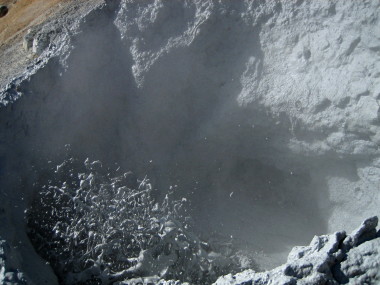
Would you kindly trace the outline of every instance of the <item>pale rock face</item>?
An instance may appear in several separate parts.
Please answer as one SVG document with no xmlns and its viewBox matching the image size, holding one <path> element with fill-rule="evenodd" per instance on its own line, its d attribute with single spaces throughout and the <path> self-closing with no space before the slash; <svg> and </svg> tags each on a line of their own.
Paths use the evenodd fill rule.
<svg viewBox="0 0 380 285">
<path fill-rule="evenodd" d="M 378 17 L 379 3 L 375 1 L 360 2 L 352 1 L 272 1 L 262 5 L 247 1 L 239 1 L 234 3 L 219 1 L 173 1 L 169 3 L 158 1 L 141 4 L 124 0 L 115 22 L 129 46 L 134 63 L 132 68 L 137 84 L 142 88 L 149 84 L 143 81 L 152 73 L 159 60 L 164 61 L 168 54 L 179 52 L 185 49 L 190 53 L 196 49 L 203 57 L 212 57 L 211 66 L 203 65 L 204 69 L 221 71 L 221 75 L 214 75 L 214 80 L 219 80 L 228 87 L 233 80 L 237 81 L 233 93 L 234 98 L 243 109 L 265 109 L 274 117 L 285 114 L 285 120 L 290 120 L 289 139 L 273 138 L 274 144 L 282 153 L 290 152 L 306 159 L 319 160 L 309 163 L 314 182 L 327 189 L 329 204 L 321 197 L 320 206 L 322 211 L 329 211 L 328 229 L 350 229 L 368 215 L 379 214 L 380 193 L 378 187 L 380 169 L 375 161 L 379 159 L 379 56 L 378 52 L 380 47 Z M 186 67 L 191 59 L 182 58 L 183 62 L 176 62 L 179 73 L 185 73 L 181 78 L 190 76 Z M 248 120 L 255 120 L 254 116 Z"/>
</svg>

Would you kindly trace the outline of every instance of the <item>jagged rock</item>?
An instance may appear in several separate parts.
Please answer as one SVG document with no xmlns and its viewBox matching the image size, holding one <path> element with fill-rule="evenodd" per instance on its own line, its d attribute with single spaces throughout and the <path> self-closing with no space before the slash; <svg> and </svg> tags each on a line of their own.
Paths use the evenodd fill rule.
<svg viewBox="0 0 380 285">
<path fill-rule="evenodd" d="M 183 283 L 178 281 L 170 280 L 163 280 L 157 277 L 149 277 L 145 278 L 134 278 L 124 281 L 114 283 L 114 285 L 191 285 L 188 283 Z"/>
<path fill-rule="evenodd" d="M 255 284 L 265 285 L 274 284 L 282 285 L 299 284 L 309 285 L 336 284 L 377 284 L 380 280 L 380 238 L 376 232 L 376 228 L 378 221 L 378 217 L 373 217 L 364 221 L 360 227 L 348 235 L 343 231 L 329 235 L 315 236 L 309 246 L 294 247 L 289 254 L 287 263 L 270 271 L 256 273 L 250 270 L 234 275 L 229 275 L 221 277 L 213 284 L 217 285 L 232 285 Z"/>
<path fill-rule="evenodd" d="M 351 249 L 347 254 L 347 256 L 340 264 L 336 265 L 335 271 L 334 275 L 335 275 L 337 281 L 343 284 L 380 284 L 380 237 L 372 240 L 367 241 L 360 245 Z"/>
<path fill-rule="evenodd" d="M 18 270 L 17 268 L 13 268 L 9 259 L 12 258 L 12 251 L 10 247 L 6 241 L 0 238 L 0 284 L 9 285 L 24 285 L 28 284 L 25 278 L 23 273 Z"/>
</svg>

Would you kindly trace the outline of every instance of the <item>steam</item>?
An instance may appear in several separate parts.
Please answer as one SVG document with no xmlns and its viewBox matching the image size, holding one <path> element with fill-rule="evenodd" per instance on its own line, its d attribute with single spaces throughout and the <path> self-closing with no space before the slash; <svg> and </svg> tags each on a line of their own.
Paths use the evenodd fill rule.
<svg viewBox="0 0 380 285">
<path fill-rule="evenodd" d="M 114 13 L 98 12 L 89 17 L 82 27 L 83 32 L 75 41 L 75 46 L 68 60 L 68 70 L 60 69 L 58 63 L 53 60 L 21 87 L 24 97 L 2 113 L 1 118 L 9 122 L 9 128 L 4 130 L 4 138 L 12 147 L 6 155 L 8 173 L 17 169 L 17 176 L 25 179 L 27 184 L 32 184 L 34 175 L 49 160 L 58 163 L 65 155 L 64 145 L 70 144 L 74 155 L 80 159 L 99 159 L 106 165 L 119 165 L 125 169 L 131 169 L 140 177 L 149 176 L 158 196 L 164 197 L 171 188 L 177 198 L 186 197 L 191 201 L 190 213 L 196 224 L 195 232 L 206 239 L 216 233 L 232 239 L 240 248 L 255 253 L 262 267 L 270 267 L 283 262 L 288 248 L 310 240 L 313 235 L 325 230 L 325 214 L 321 214 L 316 202 L 325 189 L 312 178 L 310 159 L 294 155 L 283 146 L 291 135 L 289 119 L 279 114 L 272 114 L 258 106 L 241 107 L 236 100 L 241 90 L 241 76 L 246 70 L 245 61 L 255 62 L 260 77 L 260 63 L 263 59 L 258 35 L 254 29 L 245 24 L 233 26 L 231 31 L 225 34 L 226 25 L 221 16 L 210 28 L 215 36 L 203 35 L 188 48 L 180 48 L 160 59 L 146 75 L 143 87 L 138 87 L 132 69 L 134 63 L 129 52 L 128 41 L 122 41 L 119 32 L 110 19 Z M 255 35 L 247 41 L 246 33 Z M 241 47 L 239 51 L 233 50 L 233 46 Z M 216 63 L 224 60 L 222 67 Z M 33 165 L 32 170 L 24 165 Z"/>
</svg>

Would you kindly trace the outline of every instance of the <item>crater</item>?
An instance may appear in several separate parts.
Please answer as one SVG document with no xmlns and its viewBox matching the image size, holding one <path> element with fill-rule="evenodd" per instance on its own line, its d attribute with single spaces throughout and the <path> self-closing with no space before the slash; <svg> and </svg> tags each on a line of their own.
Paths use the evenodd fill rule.
<svg viewBox="0 0 380 285">
<path fill-rule="evenodd" d="M 340 219 L 346 208 L 342 209 L 336 196 L 343 195 L 343 182 L 353 188 L 357 197 L 364 195 L 363 188 L 356 187 L 356 157 L 332 151 L 345 143 L 345 138 L 338 137 L 328 146 L 321 141 L 329 135 L 325 129 L 312 132 L 300 119 L 295 126 L 293 118 L 285 112 L 276 112 L 258 99 L 242 106 L 237 99 L 244 88 L 252 91 L 269 70 L 264 70 L 265 55 L 263 51 L 260 24 L 253 26 L 247 21 L 237 21 L 245 7 L 241 4 L 234 4 L 228 17 L 217 14 L 204 21 L 192 40 L 171 46 L 174 35 L 178 41 L 175 27 L 171 26 L 171 10 L 156 17 L 165 24 L 157 30 L 170 36 L 162 41 L 159 34 L 149 31 L 141 41 L 152 37 L 155 55 L 150 53 L 148 40 L 143 47 L 145 53 L 138 54 L 138 44 L 132 52 L 130 39 L 122 39 L 114 21 L 117 16 L 112 10 L 93 11 L 81 25 L 81 34 L 72 38 L 73 49 L 67 59 L 67 69 L 63 68 L 58 58 L 51 59 L 47 65 L 17 88 L 24 95 L 16 102 L 0 109 L 0 119 L 4 122 L 0 130 L 2 152 L 0 164 L 1 186 L 17 194 L 12 199 L 21 207 L 12 209 L 17 225 L 25 226 L 23 211 L 31 202 L 33 185 L 42 177 L 47 180 L 45 169 L 47 164 L 59 163 L 66 156 L 66 146 L 70 145 L 72 154 L 80 160 L 100 160 L 106 165 L 118 166 L 131 171 L 138 177 L 148 177 L 160 198 L 164 197 L 170 192 L 177 199 L 189 200 L 188 211 L 194 222 L 196 234 L 204 240 L 219 238 L 233 243 L 236 248 L 248 254 L 261 269 L 270 269 L 285 262 L 290 249 L 294 246 L 309 243 L 313 236 L 327 232 L 332 212 Z M 319 101 L 312 113 L 328 113 L 332 102 L 326 98 Z M 148 68 L 135 72 L 141 59 L 136 59 L 136 54 L 143 57 L 147 54 L 153 59 Z M 347 96 L 337 103 L 340 109 L 352 103 Z M 309 49 L 302 54 L 307 61 L 312 57 Z M 251 77 L 245 83 L 242 79 L 248 72 Z M 319 151 L 307 151 L 310 144 Z M 193 22 L 188 20 L 180 29 L 185 30 L 186 25 Z M 144 79 L 137 84 L 136 74 Z M 301 101 L 295 101 L 297 110 Z M 253 61 L 255 68 L 248 67 Z"/>
<path fill-rule="evenodd" d="M 290 122 L 286 117 L 281 120 L 260 105 L 254 105 L 243 108 L 235 100 L 241 89 L 237 79 L 233 82 L 234 75 L 244 73 L 244 61 L 253 56 L 259 58 L 261 54 L 258 37 L 246 41 L 241 26 L 234 26 L 235 30 L 226 36 L 216 35 L 209 39 L 207 34 L 188 49 L 180 49 L 160 59 L 146 76 L 144 87 L 139 89 L 130 70 L 133 63 L 121 40 L 116 27 L 108 20 L 109 15 L 96 15 L 96 26 L 83 26 L 83 33 L 76 41 L 76 45 L 68 60 L 68 69 L 62 73 L 59 63 L 53 60 L 19 88 L 25 94 L 19 101 L 2 110 L 0 115 L 8 126 L 1 131 L 9 147 L 6 157 L 7 170 L 18 168 L 16 176 L 32 183 L 34 177 L 42 175 L 39 171 L 47 161 L 59 161 L 65 154 L 65 145 L 70 144 L 73 153 L 80 158 L 99 159 L 109 164 L 115 163 L 133 171 L 140 177 L 148 176 L 161 195 L 166 195 L 170 188 L 178 198 L 188 198 L 191 203 L 190 211 L 199 234 L 207 239 L 216 234 L 230 238 L 242 249 L 250 251 L 264 269 L 283 263 L 290 247 L 310 240 L 313 235 L 325 231 L 325 215 L 320 213 L 315 202 L 321 194 L 321 189 L 316 189 L 310 173 L 311 167 L 301 158 L 278 144 L 291 138 Z M 222 73 L 214 67 L 221 64 L 222 57 L 224 66 L 230 66 L 229 71 Z M 233 51 L 232 46 L 238 44 L 242 52 Z M 247 26 L 245 32 L 257 34 Z M 245 46 L 256 47 L 247 52 Z M 215 26 L 224 25 L 216 21 Z M 221 88 L 220 82 L 226 82 Z"/>
</svg>

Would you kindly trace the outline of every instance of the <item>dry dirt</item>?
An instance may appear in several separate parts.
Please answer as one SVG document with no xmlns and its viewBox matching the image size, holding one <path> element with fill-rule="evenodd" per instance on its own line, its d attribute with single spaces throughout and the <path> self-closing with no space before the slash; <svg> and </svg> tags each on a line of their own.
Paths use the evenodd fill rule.
<svg viewBox="0 0 380 285">
<path fill-rule="evenodd" d="M 24 50 L 23 45 L 23 40 L 29 29 L 58 18 L 66 18 L 67 14 L 71 14 L 73 18 L 77 14 L 85 13 L 86 8 L 91 9 L 91 7 L 97 6 L 103 0 L 0 0 L 0 5 L 6 5 L 9 10 L 5 16 L 0 18 L 0 61 L 1 65 L 0 72 L 0 90 L 13 78 L 19 76 L 23 73 L 25 67 L 31 64 L 34 58 L 29 52 Z M 84 7 L 84 11 L 80 9 Z"/>
<path fill-rule="evenodd" d="M 65 6 L 76 0 L 4 0 L 0 0 L 0 5 L 6 5 L 9 9 L 8 13 L 4 17 L 0 18 L 0 49 L 6 45 L 19 38 L 24 36 L 29 28 L 35 25 L 37 25 L 47 20 L 57 14 Z"/>
</svg>

